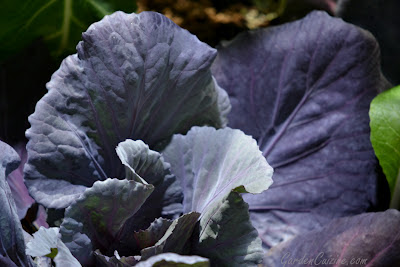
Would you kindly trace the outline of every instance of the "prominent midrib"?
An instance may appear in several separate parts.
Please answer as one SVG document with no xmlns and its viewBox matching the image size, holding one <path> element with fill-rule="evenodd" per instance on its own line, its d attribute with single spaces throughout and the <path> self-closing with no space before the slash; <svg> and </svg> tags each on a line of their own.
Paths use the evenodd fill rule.
<svg viewBox="0 0 400 267">
<path fill-rule="evenodd" d="M 308 90 L 303 97 L 292 113 L 290 115 L 282 126 L 279 130 L 273 137 L 266 147 L 264 147 L 261 149 L 263 152 L 263 156 L 267 158 L 270 153 L 275 146 L 283 135 L 293 120 L 308 98 L 312 91 L 313 90 Z"/>
</svg>

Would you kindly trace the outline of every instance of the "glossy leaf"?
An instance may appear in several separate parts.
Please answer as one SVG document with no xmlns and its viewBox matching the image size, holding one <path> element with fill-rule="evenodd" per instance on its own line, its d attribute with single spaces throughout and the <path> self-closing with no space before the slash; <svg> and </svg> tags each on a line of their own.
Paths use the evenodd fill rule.
<svg viewBox="0 0 400 267">
<path fill-rule="evenodd" d="M 400 87 L 395 87 L 379 95 L 372 101 L 370 111 L 371 140 L 373 147 L 388 181 L 392 197 L 392 207 L 400 207 L 400 179 L 398 178 L 400 174 L 400 122 Z"/>
<path fill-rule="evenodd" d="M 191 126 L 207 124 L 217 127 L 223 126 L 226 119 L 220 114 L 226 114 L 228 100 L 226 96 L 213 80 L 209 68 L 216 55 L 216 51 L 162 15 L 152 12 L 143 12 L 138 15 L 117 12 L 90 26 L 82 36 L 83 40 L 77 47 L 78 53 L 66 58 L 47 86 L 49 91 L 38 103 L 34 114 L 28 117 L 32 127 L 25 132 L 29 140 L 27 145 L 28 161 L 24 170 L 30 194 L 39 202 L 48 207 L 63 208 L 67 206 L 88 187 L 98 180 L 104 180 L 110 177 L 124 178 L 124 171 L 114 150 L 118 143 L 128 138 L 142 140 L 151 147 L 166 145 L 173 133 L 185 133 Z"/>
<path fill-rule="evenodd" d="M 262 247 L 256 231 L 250 222 L 247 205 L 237 193 L 247 193 L 258 194 L 267 189 L 272 182 L 271 176 L 273 171 L 260 152 L 254 139 L 245 135 L 242 131 L 226 128 L 218 130 L 208 127 L 194 127 L 185 135 L 174 135 L 173 139 L 163 152 L 163 156 L 171 165 L 172 171 L 180 181 L 184 196 L 183 208 L 184 212 L 193 211 L 201 212 L 200 233 L 194 235 L 195 240 L 193 244 L 194 253 L 203 256 L 210 258 L 213 264 L 231 266 L 237 266 L 243 264 L 251 266 L 261 262 L 262 258 Z"/>
<path fill-rule="evenodd" d="M 73 257 L 71 253 L 64 243 L 60 239 L 59 231 L 60 229 L 56 227 L 48 228 L 41 227 L 38 231 L 33 234 L 33 238 L 26 245 L 26 254 L 35 257 L 48 257 L 55 260 L 56 266 L 75 267 L 80 267 L 81 265 L 77 260 L 77 259 Z"/>
<path fill-rule="evenodd" d="M 291 240 L 281 244 L 271 249 L 266 255 L 264 262 L 265 266 L 302 266 L 306 265 L 313 266 L 319 265 L 324 266 L 367 266 L 371 267 L 386 266 L 398 266 L 400 263 L 400 234 L 399 230 L 400 220 L 400 212 L 392 209 L 384 212 L 372 213 L 365 213 L 360 215 L 335 219 L 321 229 L 300 235 Z"/>
<path fill-rule="evenodd" d="M 207 208 L 218 202 L 226 196 L 233 190 L 255 194 L 260 193 L 267 189 L 272 182 L 271 176 L 273 171 L 261 154 L 254 139 L 246 135 L 241 131 L 228 128 L 216 130 L 210 127 L 194 127 L 185 135 L 175 135 L 170 143 L 162 153 L 165 160 L 171 164 L 171 169 L 181 184 L 184 196 L 183 205 L 183 212 L 197 211 L 201 213 L 205 212 Z"/>
<path fill-rule="evenodd" d="M 365 212 L 387 203 L 378 203 L 377 191 L 378 177 L 376 171 L 377 163 L 369 138 L 370 133 L 368 112 L 371 101 L 387 84 L 380 71 L 379 47 L 373 36 L 357 27 L 330 16 L 323 12 L 313 12 L 301 20 L 275 27 L 244 33 L 220 47 L 212 70 L 218 82 L 228 93 L 231 99 L 232 110 L 228 117 L 230 127 L 239 128 L 256 139 L 263 154 L 274 169 L 274 183 L 268 191 L 260 195 L 245 195 L 244 199 L 250 204 L 251 218 L 261 236 L 265 248 L 269 248 L 296 235 L 322 226 L 333 218 Z"/>
</svg>

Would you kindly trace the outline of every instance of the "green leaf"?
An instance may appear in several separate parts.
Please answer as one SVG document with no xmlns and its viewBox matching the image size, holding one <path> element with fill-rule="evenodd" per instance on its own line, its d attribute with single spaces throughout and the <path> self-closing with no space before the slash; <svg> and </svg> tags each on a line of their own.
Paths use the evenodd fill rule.
<svg viewBox="0 0 400 267">
<path fill-rule="evenodd" d="M 262 262 L 263 254 L 262 244 L 257 231 L 252 225 L 249 217 L 248 204 L 244 201 L 239 193 L 233 191 L 217 203 L 214 202 L 202 215 L 200 222 L 200 226 L 198 238 L 198 242 L 193 245 L 192 254 L 203 256 L 209 258 L 214 266 L 255 266 Z"/>
<path fill-rule="evenodd" d="M 0 12 L 0 24 L 2 29 L 0 32 L 0 43 L 2 44 L 0 50 L 0 60 L 4 59 L 27 45 L 34 40 L 41 37 L 48 45 L 54 55 L 58 56 L 72 53 L 81 37 L 82 32 L 86 30 L 90 24 L 117 10 L 122 10 L 128 12 L 132 12 L 137 8 L 134 0 L 127 1 L 119 0 L 103 1 L 105 0 L 83 0 L 79 1 L 67 0 L 56 0 L 28 1 L 18 0 L 16 1 L 2 1 Z"/>
<path fill-rule="evenodd" d="M 400 183 L 398 177 L 399 177 L 400 163 L 400 85 L 390 90 L 384 92 L 377 96 L 371 103 L 370 114 L 371 140 L 375 153 L 378 158 L 389 185 L 392 197 L 391 206 L 393 208 L 400 206 Z"/>
</svg>

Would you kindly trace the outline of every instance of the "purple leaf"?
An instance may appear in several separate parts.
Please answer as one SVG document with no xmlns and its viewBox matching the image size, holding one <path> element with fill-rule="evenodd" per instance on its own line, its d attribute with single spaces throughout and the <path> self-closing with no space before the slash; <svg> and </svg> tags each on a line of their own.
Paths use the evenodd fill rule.
<svg viewBox="0 0 400 267">
<path fill-rule="evenodd" d="M 142 208 L 142 209 L 137 212 L 143 217 L 150 217 L 150 219 L 145 220 L 140 224 L 136 223 L 135 230 L 147 227 L 153 219 L 162 215 L 167 216 L 182 212 L 182 204 L 181 204 L 183 196 L 179 185 L 175 177 L 170 170 L 170 164 L 164 160 L 160 153 L 149 149 L 148 145 L 147 145 L 140 140 L 134 141 L 128 139 L 117 146 L 116 150 L 119 157 L 126 169 L 126 179 L 139 181 L 145 184 L 151 184 L 156 187 L 154 191 Z"/>
<path fill-rule="evenodd" d="M 165 160 L 171 164 L 171 169 L 181 184 L 184 196 L 183 205 L 183 213 L 195 211 L 202 213 L 226 196 L 233 190 L 247 193 L 258 194 L 267 189 L 273 183 L 271 178 L 273 171 L 262 155 L 254 139 L 246 135 L 242 131 L 226 128 L 217 130 L 210 127 L 194 127 L 185 135 L 174 135 L 172 140 L 162 153 Z"/>
<path fill-rule="evenodd" d="M 239 193 L 259 194 L 268 188 L 273 183 L 271 178 L 273 171 L 261 153 L 254 139 L 239 130 L 227 128 L 217 130 L 210 127 L 194 127 L 185 135 L 175 135 L 170 143 L 163 152 L 164 159 L 171 164 L 171 169 L 181 183 L 184 196 L 183 207 L 184 212 L 196 211 L 201 213 L 200 222 L 200 233 L 194 235 L 196 239 L 193 245 L 195 254 L 207 257 L 215 264 L 227 266 L 254 265 L 260 263 L 262 259 L 262 247 L 257 232 L 251 224 L 248 211 L 248 205 L 243 200 Z"/>
<path fill-rule="evenodd" d="M 185 254 L 189 253 L 188 241 L 192 235 L 194 229 L 201 214 L 196 212 L 192 212 L 183 215 L 178 218 L 174 220 L 165 233 L 157 242 L 154 246 L 144 248 L 141 252 L 141 259 L 146 260 L 155 255 L 170 252 L 181 254 Z"/>
<path fill-rule="evenodd" d="M 1 209 L 0 216 L 0 266 L 33 266 L 30 259 L 25 255 L 25 245 L 22 227 L 18 217 L 16 208 L 10 188 L 5 178 L 20 165 L 20 160 L 16 151 L 4 142 L 0 141 L 0 205 Z"/>
<path fill-rule="evenodd" d="M 152 12 L 143 12 L 138 15 L 117 12 L 90 26 L 82 36 L 82 40 L 77 47 L 77 54 L 67 57 L 47 85 L 48 93 L 38 102 L 34 113 L 29 118 L 32 127 L 26 131 L 27 139 L 28 161 L 24 170 L 29 191 L 36 201 L 48 207 L 57 208 L 65 208 L 70 204 L 88 187 L 98 180 L 104 180 L 110 177 L 124 179 L 124 170 L 114 150 L 118 143 L 128 138 L 142 140 L 152 148 L 164 146 L 174 133 L 185 133 L 194 125 L 210 125 L 222 128 L 227 120 L 223 116 L 229 108 L 229 101 L 223 91 L 216 85 L 209 68 L 216 55 L 216 51 L 162 15 Z"/>
<path fill-rule="evenodd" d="M 375 170 L 377 163 L 369 138 L 369 122 L 368 113 L 370 102 L 386 84 L 379 67 L 379 46 L 371 34 L 341 20 L 331 17 L 324 12 L 314 12 L 301 20 L 280 26 L 244 33 L 220 48 L 212 70 L 219 84 L 226 89 L 231 99 L 232 111 L 228 117 L 230 127 L 239 128 L 256 139 L 263 154 L 274 169 L 274 183 L 268 191 L 258 195 L 245 195 L 244 199 L 250 204 L 251 218 L 263 241 L 264 247 L 269 248 L 300 233 L 322 226 L 333 218 L 361 213 L 374 208 L 378 205 L 377 192 L 377 175 Z"/>
<path fill-rule="evenodd" d="M 119 254 L 124 253 L 127 255 L 139 255 L 141 250 L 155 245 L 164 235 L 173 222 L 174 221 L 162 218 L 158 218 L 152 222 L 150 226 L 145 230 L 136 231 L 132 232 L 125 231 L 121 237 L 121 240 L 118 240 L 119 247 L 117 247 L 115 251 Z M 116 256 L 109 257 L 101 254 L 100 250 L 96 250 L 94 254 L 96 258 L 96 260 L 109 265 L 106 266 L 115 266 L 116 263 L 121 264 L 125 266 L 123 261 L 128 260 L 134 260 L 133 256 L 119 258 Z M 141 256 L 135 256 L 139 258 Z"/>
<path fill-rule="evenodd" d="M 14 148 L 20 157 L 21 158 L 21 162 L 17 169 L 10 173 L 7 178 L 7 181 L 10 187 L 16 206 L 19 219 L 22 220 L 25 216 L 27 211 L 35 201 L 29 194 L 27 189 L 24 183 L 23 173 L 23 169 L 27 159 L 27 154 L 25 146 L 26 145 L 20 144 L 14 147 Z"/>
<path fill-rule="evenodd" d="M 118 239 L 118 235 L 127 219 L 136 213 L 154 189 L 153 185 L 144 185 L 135 181 L 112 179 L 106 179 L 108 180 L 95 182 L 92 187 L 86 190 L 77 201 L 67 208 L 65 212 L 65 217 L 60 227 L 60 232 L 62 236 L 62 240 L 71 251 L 72 254 L 84 265 L 94 265 L 93 250 L 98 249 L 106 254 L 112 247 L 113 242 Z"/>
<path fill-rule="evenodd" d="M 147 247 L 154 246 L 164 235 L 173 222 L 174 221 L 162 218 L 159 218 L 153 221 L 149 227 L 145 230 L 136 231 L 133 233 L 133 237 L 136 241 L 137 239 L 138 247 L 138 248 L 143 249 Z"/>
<path fill-rule="evenodd" d="M 186 267 L 192 266 L 201 267 L 209 267 L 210 265 L 208 259 L 198 256 L 185 256 L 174 253 L 164 253 L 152 257 L 145 261 L 141 262 L 134 266 L 141 267 L 155 266 Z"/>
<path fill-rule="evenodd" d="M 154 185 L 154 190 L 147 200 L 135 214 L 125 224 L 115 249 L 122 255 L 132 255 L 131 253 L 137 249 L 136 239 L 132 239 L 132 232 L 147 228 L 154 219 L 161 216 L 170 217 L 175 214 L 179 214 L 183 211 L 181 202 L 183 197 L 181 188 L 174 175 L 171 174 L 169 163 L 165 162 L 160 153 L 149 149 L 149 147 L 140 140 L 134 141 L 128 139 L 117 146 L 116 151 L 126 169 L 126 179 L 131 180 L 135 180 L 141 183 Z"/>
<path fill-rule="evenodd" d="M 45 209 L 42 205 L 39 205 L 36 219 L 33 223 L 33 224 L 38 230 L 40 227 L 49 228 L 49 226 L 46 220 L 47 220 L 47 213 Z"/>
<path fill-rule="evenodd" d="M 256 230 L 252 225 L 249 217 L 248 204 L 244 202 L 239 193 L 232 191 L 220 201 L 208 208 L 202 215 L 199 225 L 199 230 L 197 234 L 197 238 L 193 244 L 192 253 L 209 258 L 213 266 L 255 266 L 261 263 L 263 256 L 263 251 L 260 239 Z"/>
<path fill-rule="evenodd" d="M 267 266 L 315 266 L 319 265 L 324 266 L 366 266 L 370 267 L 389 266 L 399 266 L 400 262 L 400 233 L 399 229 L 400 223 L 400 212 L 392 209 L 384 212 L 372 213 L 365 213 L 360 215 L 335 219 L 321 229 L 300 235 L 271 249 L 265 256 L 264 263 Z M 297 258 L 297 262 L 293 261 Z"/>
<path fill-rule="evenodd" d="M 96 260 L 96 266 L 109 267 L 130 267 L 136 265 L 138 261 L 136 260 L 134 256 L 125 257 L 121 257 L 117 254 L 113 256 L 109 257 L 104 255 L 98 250 L 97 249 L 94 253 Z"/>
</svg>

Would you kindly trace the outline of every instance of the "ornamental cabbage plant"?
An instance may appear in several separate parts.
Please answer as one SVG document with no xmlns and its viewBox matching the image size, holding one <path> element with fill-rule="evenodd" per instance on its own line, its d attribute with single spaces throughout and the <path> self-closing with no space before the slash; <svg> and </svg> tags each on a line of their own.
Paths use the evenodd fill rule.
<svg viewBox="0 0 400 267">
<path fill-rule="evenodd" d="M 340 261 L 360 256 L 372 266 L 399 263 L 400 259 L 394 252 L 400 247 L 400 236 L 391 234 L 400 222 L 400 214 L 395 209 L 376 213 L 384 205 L 376 192 L 381 183 L 374 152 L 369 139 L 369 104 L 378 93 L 389 86 L 379 69 L 379 49 L 375 40 L 369 33 L 321 12 L 313 12 L 304 19 L 280 26 L 245 33 L 219 47 L 218 52 L 160 14 L 152 12 L 133 14 L 117 12 L 93 24 L 83 33 L 75 54 L 66 58 L 47 84 L 48 93 L 37 103 L 35 111 L 29 118 L 31 126 L 26 132 L 28 157 L 24 167 L 24 179 L 31 196 L 45 208 L 65 211 L 60 227 L 41 228 L 33 237 L 23 231 L 19 224 L 17 211 L 6 178 L 19 164 L 16 152 L 5 143 L 0 143 L 3 154 L 0 158 L 0 201 L 7 209 L 2 215 L 0 263 L 12 266 L 109 266 L 210 266 L 280 266 L 289 262 L 288 253 L 296 258 L 306 255 L 315 262 L 321 252 L 328 258 L 335 254 Z"/>
</svg>

